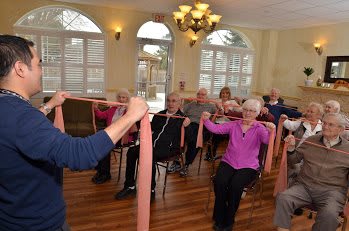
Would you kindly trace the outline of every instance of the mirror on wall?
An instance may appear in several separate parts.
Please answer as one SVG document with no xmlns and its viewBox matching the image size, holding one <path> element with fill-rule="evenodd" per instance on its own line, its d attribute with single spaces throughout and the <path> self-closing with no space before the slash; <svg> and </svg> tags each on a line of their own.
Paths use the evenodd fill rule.
<svg viewBox="0 0 349 231">
<path fill-rule="evenodd" d="M 349 56 L 329 56 L 327 57 L 326 66 L 324 80 L 324 82 L 334 83 L 335 81 L 340 80 L 344 80 L 348 82 L 349 82 Z"/>
</svg>

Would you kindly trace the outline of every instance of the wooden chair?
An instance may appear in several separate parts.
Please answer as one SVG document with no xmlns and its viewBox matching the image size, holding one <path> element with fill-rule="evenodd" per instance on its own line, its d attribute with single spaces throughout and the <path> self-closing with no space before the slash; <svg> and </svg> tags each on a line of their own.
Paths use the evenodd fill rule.
<svg viewBox="0 0 349 231">
<path fill-rule="evenodd" d="M 249 218 L 248 225 L 247 224 L 248 228 L 252 222 L 252 218 L 253 212 L 255 205 L 255 201 L 258 190 L 259 192 L 259 207 L 263 206 L 262 205 L 263 185 L 263 172 L 267 151 L 267 145 L 263 144 L 262 144 L 260 148 L 259 155 L 259 162 L 260 166 L 258 170 L 257 171 L 255 179 L 248 185 L 244 188 L 244 192 L 248 193 L 252 193 L 252 201 L 249 214 Z M 209 184 L 208 197 L 205 208 L 205 212 L 207 215 L 211 194 L 213 190 L 213 184 L 216 173 L 215 168 L 215 161 L 216 160 L 212 161 L 212 167 L 210 179 Z M 217 159 L 221 159 L 221 156 L 217 158 Z"/>
<path fill-rule="evenodd" d="M 156 163 L 156 164 L 158 175 L 160 175 L 160 172 L 159 167 L 161 167 L 165 168 L 165 176 L 163 188 L 163 194 L 162 192 L 163 197 L 164 197 L 166 189 L 168 172 L 167 170 L 168 170 L 169 165 L 172 161 L 180 159 L 182 167 L 184 166 L 184 157 L 183 159 L 184 153 L 182 147 L 179 151 L 170 156 L 166 158 L 157 160 Z"/>
</svg>

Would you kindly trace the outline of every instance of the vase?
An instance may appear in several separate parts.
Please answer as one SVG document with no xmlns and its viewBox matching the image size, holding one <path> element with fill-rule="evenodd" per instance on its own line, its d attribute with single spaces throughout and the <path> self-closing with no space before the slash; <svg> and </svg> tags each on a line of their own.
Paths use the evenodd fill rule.
<svg viewBox="0 0 349 231">
<path fill-rule="evenodd" d="M 305 86 L 310 87 L 312 86 L 313 82 L 313 80 L 311 79 L 306 79 L 305 82 Z"/>
</svg>

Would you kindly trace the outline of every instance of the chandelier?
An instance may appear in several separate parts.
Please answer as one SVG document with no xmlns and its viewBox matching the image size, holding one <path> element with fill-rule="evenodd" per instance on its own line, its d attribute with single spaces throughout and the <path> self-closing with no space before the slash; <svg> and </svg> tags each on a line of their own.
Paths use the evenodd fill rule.
<svg viewBox="0 0 349 231">
<path fill-rule="evenodd" d="M 196 10 L 192 10 L 191 11 L 192 7 L 187 5 L 180 5 L 179 7 L 180 11 L 173 12 L 174 18 L 180 31 L 186 32 L 190 28 L 196 33 L 201 30 L 201 29 L 207 33 L 213 32 L 217 24 L 222 16 L 220 15 L 211 14 L 211 10 L 208 10 L 209 4 L 201 3 L 199 1 L 195 1 Z"/>
</svg>

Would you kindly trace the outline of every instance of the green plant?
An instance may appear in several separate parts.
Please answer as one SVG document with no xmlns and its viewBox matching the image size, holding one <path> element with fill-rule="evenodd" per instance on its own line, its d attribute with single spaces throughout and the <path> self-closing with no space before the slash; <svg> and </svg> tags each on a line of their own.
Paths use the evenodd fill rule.
<svg viewBox="0 0 349 231">
<path fill-rule="evenodd" d="M 308 77 L 314 73 L 314 69 L 311 67 L 304 67 L 303 73 L 307 76 L 307 80 L 308 79 L 310 78 Z"/>
</svg>

